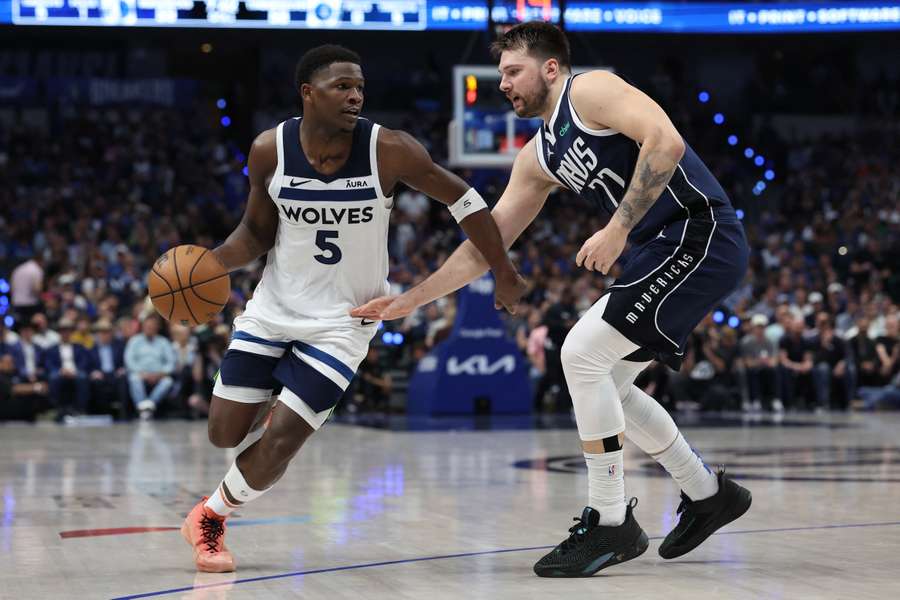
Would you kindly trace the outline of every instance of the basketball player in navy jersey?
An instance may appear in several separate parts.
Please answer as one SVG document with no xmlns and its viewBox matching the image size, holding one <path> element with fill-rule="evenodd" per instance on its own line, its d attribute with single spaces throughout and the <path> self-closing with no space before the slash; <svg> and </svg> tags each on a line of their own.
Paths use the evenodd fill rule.
<svg viewBox="0 0 900 600">
<path fill-rule="evenodd" d="M 610 217 L 607 225 L 586 240 L 576 257 L 577 266 L 606 274 L 631 241 L 621 276 L 568 332 L 561 354 L 589 476 L 589 501 L 568 537 L 534 566 L 537 575 L 551 577 L 589 576 L 606 567 L 632 559 L 645 551 L 649 540 L 632 515 L 636 500 L 625 503 L 622 450 L 623 434 L 659 462 L 681 487 L 680 521 L 658 548 L 662 558 L 673 558 L 689 552 L 719 528 L 744 514 L 751 504 L 750 492 L 719 472 L 715 474 L 689 446 L 666 411 L 633 383 L 636 377 L 654 358 L 678 369 L 690 331 L 742 280 L 749 259 L 744 231 L 723 189 L 654 101 L 613 73 L 600 70 L 572 76 L 568 41 L 562 31 L 550 24 L 535 22 L 514 26 L 491 47 L 499 59 L 500 87 L 519 117 L 542 117 L 542 127 L 516 156 L 508 185 L 493 212 L 507 248 L 537 216 L 551 190 L 562 187 L 582 196 L 599 212 Z M 358 308 L 350 314 L 386 319 L 397 318 L 468 283 L 484 272 L 487 265 L 470 244 L 465 242 L 433 276 L 400 296 L 380 298 Z"/>
<path fill-rule="evenodd" d="M 249 155 L 250 192 L 246 211 L 238 227 L 214 253 L 228 271 L 238 269 L 268 253 L 265 271 L 244 313 L 235 320 L 235 330 L 214 387 L 209 417 L 209 438 L 214 445 L 225 449 L 241 444 L 277 387 L 281 389 L 266 427 L 260 428 L 257 440 L 240 453 L 215 491 L 195 506 L 185 521 L 181 531 L 193 549 L 198 570 L 215 572 L 235 570 L 234 560 L 224 543 L 225 519 L 232 511 L 265 493 L 281 476 L 305 440 L 325 422 L 354 375 L 377 328 L 377 320 L 350 317 L 350 308 L 388 291 L 387 236 L 393 191 L 402 182 L 444 203 L 491 268 L 496 278 L 495 305 L 513 311 L 526 286 L 507 257 L 496 223 L 478 193 L 459 178 L 434 163 L 423 146 L 407 133 L 385 129 L 361 116 L 364 81 L 358 54 L 339 46 L 327 45 L 309 50 L 298 63 L 295 83 L 303 105 L 303 118 L 292 118 L 256 137 Z"/>
</svg>

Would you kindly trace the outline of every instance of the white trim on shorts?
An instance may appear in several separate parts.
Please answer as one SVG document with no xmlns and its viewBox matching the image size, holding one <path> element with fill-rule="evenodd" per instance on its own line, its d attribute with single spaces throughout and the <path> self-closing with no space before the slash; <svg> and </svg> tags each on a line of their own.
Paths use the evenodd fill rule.
<svg viewBox="0 0 900 600">
<path fill-rule="evenodd" d="M 243 403 L 262 403 L 268 401 L 272 395 L 273 389 L 264 389 L 240 386 L 235 386 L 227 385 L 222 382 L 221 376 L 217 376 L 214 386 L 213 395 L 227 400 Z"/>
<path fill-rule="evenodd" d="M 319 412 L 314 412 L 312 408 L 304 401 L 292 391 L 284 386 L 279 396 L 279 401 L 292 410 L 307 422 L 314 430 L 318 430 L 327 420 L 332 413 L 335 407 Z"/>
</svg>

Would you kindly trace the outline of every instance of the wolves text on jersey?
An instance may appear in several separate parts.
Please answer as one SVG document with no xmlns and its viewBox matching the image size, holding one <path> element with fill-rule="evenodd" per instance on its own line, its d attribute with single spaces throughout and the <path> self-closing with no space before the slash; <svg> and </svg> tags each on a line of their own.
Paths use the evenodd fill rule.
<svg viewBox="0 0 900 600">
<path fill-rule="evenodd" d="M 280 208 L 287 219 L 297 222 L 301 222 L 311 225 L 321 225 L 362 224 L 372 222 L 374 209 L 372 206 L 347 208 L 286 206 L 285 204 L 279 203 Z"/>
</svg>

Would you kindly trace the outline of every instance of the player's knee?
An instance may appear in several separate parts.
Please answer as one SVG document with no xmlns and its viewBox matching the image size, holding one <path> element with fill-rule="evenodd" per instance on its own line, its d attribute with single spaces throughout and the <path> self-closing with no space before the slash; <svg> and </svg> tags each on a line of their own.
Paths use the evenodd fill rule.
<svg viewBox="0 0 900 600">
<path fill-rule="evenodd" d="M 305 441 L 305 437 L 295 433 L 267 431 L 267 439 L 265 441 L 265 451 L 269 464 L 281 464 L 290 461 Z"/>
<path fill-rule="evenodd" d="M 561 362 L 566 366 L 573 366 L 584 362 L 585 356 L 589 349 L 576 325 L 567 335 L 561 348 L 560 353 Z"/>
<path fill-rule="evenodd" d="M 244 438 L 245 432 L 239 432 L 216 420 L 210 419 L 208 422 L 208 434 L 210 442 L 215 446 L 219 448 L 233 448 L 239 445 Z"/>
<path fill-rule="evenodd" d="M 615 356 L 607 356 L 604 350 L 602 335 L 598 335 L 597 331 L 588 331 L 588 327 L 581 327 L 577 323 L 566 337 L 561 350 L 561 361 L 567 373 L 578 374 L 582 373 L 601 374 L 609 374 L 617 359 Z"/>
</svg>

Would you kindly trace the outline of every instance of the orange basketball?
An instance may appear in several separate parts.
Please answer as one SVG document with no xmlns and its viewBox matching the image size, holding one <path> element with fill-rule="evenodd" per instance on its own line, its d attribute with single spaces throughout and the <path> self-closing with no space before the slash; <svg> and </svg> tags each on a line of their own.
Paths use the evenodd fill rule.
<svg viewBox="0 0 900 600">
<path fill-rule="evenodd" d="M 152 303 L 161 316 L 171 322 L 189 326 L 195 326 L 208 321 L 215 317 L 224 307 L 230 295 L 230 277 L 218 259 L 207 249 L 193 245 L 181 245 L 171 249 L 156 260 L 148 276 L 148 289 Z"/>
</svg>

